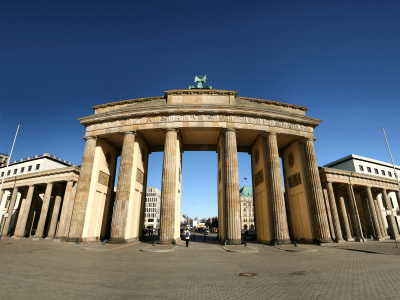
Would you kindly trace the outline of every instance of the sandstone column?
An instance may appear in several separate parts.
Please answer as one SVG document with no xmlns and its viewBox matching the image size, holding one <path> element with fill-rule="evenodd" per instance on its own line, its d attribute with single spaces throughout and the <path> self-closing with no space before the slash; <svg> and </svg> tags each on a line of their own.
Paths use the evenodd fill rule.
<svg viewBox="0 0 400 300">
<path fill-rule="evenodd" d="M 277 137 L 275 133 L 269 133 L 266 135 L 267 141 L 267 154 L 268 152 L 267 160 L 268 172 L 267 170 L 271 198 L 273 218 L 273 229 L 274 233 L 273 237 L 277 243 L 283 244 L 286 243 L 290 243 L 285 203 L 283 191 L 282 180 L 280 165 L 278 148 L 277 141 Z"/>
<path fill-rule="evenodd" d="M 368 204 L 370 208 L 371 217 L 375 233 L 374 239 L 378 240 L 382 238 L 381 230 L 377 215 L 376 216 L 376 211 L 373 198 L 372 195 L 371 188 L 368 186 L 365 187 L 367 194 L 367 196 Z"/>
<path fill-rule="evenodd" d="M 92 177 L 92 171 L 94 162 L 94 158 L 96 146 L 96 137 L 92 136 L 86 137 L 86 143 L 78 183 L 76 196 L 69 234 L 67 241 L 75 241 L 78 239 L 82 242 L 82 235 L 86 212 L 89 193 L 90 185 Z"/>
<path fill-rule="evenodd" d="M 8 232 L 10 227 L 10 223 L 12 218 L 13 210 L 15 205 L 18 192 L 18 187 L 14 187 L 11 196 L 11 198 L 7 212 L 8 213 L 8 217 L 6 219 L 3 229 L 3 235 L 8 236 Z"/>
<path fill-rule="evenodd" d="M 342 220 L 343 230 L 343 236 L 346 241 L 354 241 L 354 240 L 350 231 L 350 228 L 347 215 L 347 212 L 344 200 L 343 194 L 341 190 L 339 190 L 338 193 L 339 195 L 338 204 L 340 216 Z"/>
<path fill-rule="evenodd" d="M 55 198 L 53 210 L 48 233 L 47 237 L 49 238 L 53 238 L 55 235 L 56 227 L 59 214 L 60 210 L 62 196 L 62 192 L 61 188 L 57 188 L 56 196 Z"/>
<path fill-rule="evenodd" d="M 68 213 L 66 219 L 66 223 L 63 237 L 68 237 L 68 233 L 69 234 L 72 217 L 73 210 L 75 202 L 76 193 L 77 189 L 77 182 L 74 182 L 73 187 L 71 193 L 70 203 L 68 209 Z"/>
<path fill-rule="evenodd" d="M 317 233 L 321 242 L 333 242 L 330 235 L 328 222 L 325 208 L 322 189 L 319 174 L 315 153 L 313 141 L 312 139 L 307 139 L 305 142 L 305 148 L 308 171 L 309 180 L 310 184 L 310 189 L 315 215 L 316 225 L 317 229 Z"/>
<path fill-rule="evenodd" d="M 4 193 L 4 189 L 3 189 L 1 190 L 0 191 L 0 206 L 1 204 Z"/>
<path fill-rule="evenodd" d="M 174 240 L 175 218 L 175 203 L 177 195 L 176 191 L 177 165 L 177 129 L 170 128 L 166 130 L 165 134 L 164 157 L 163 163 L 162 184 L 161 196 L 160 219 L 159 242 L 162 244 L 169 244 Z"/>
<path fill-rule="evenodd" d="M 61 211 L 60 219 L 56 237 L 59 239 L 65 239 L 66 237 L 64 234 L 68 215 L 69 207 L 72 201 L 71 200 L 71 194 L 73 185 L 73 181 L 68 181 L 65 189 L 63 203 Z"/>
<path fill-rule="evenodd" d="M 17 237 L 24 237 L 25 235 L 25 230 L 31 206 L 33 196 L 34 192 L 34 185 L 30 185 L 28 189 L 27 195 L 23 203 L 21 203 L 20 213 L 18 218 L 15 232 L 14 236 Z"/>
<path fill-rule="evenodd" d="M 385 225 L 383 218 L 383 217 L 379 201 L 378 197 L 377 196 L 379 195 L 376 195 L 376 199 L 374 201 L 374 205 L 376 212 L 378 220 L 379 225 L 381 232 L 382 237 L 386 237 L 388 236 Z"/>
<path fill-rule="evenodd" d="M 124 137 L 119 172 L 118 177 L 116 197 L 115 199 L 113 211 L 111 227 L 111 233 L 110 242 L 117 243 L 125 243 L 125 234 L 127 219 L 129 199 L 130 195 L 132 174 L 134 149 L 136 132 L 124 132 Z"/>
<path fill-rule="evenodd" d="M 225 223 L 226 225 L 226 238 L 227 244 L 241 244 L 241 235 L 240 212 L 239 182 L 237 149 L 236 134 L 236 130 L 229 128 L 225 132 L 225 173 L 225 195 L 226 211 L 225 215 L 226 219 Z"/>
<path fill-rule="evenodd" d="M 350 205 L 351 213 L 353 217 L 356 236 L 356 240 L 360 241 L 361 240 L 363 239 L 361 224 L 357 207 L 354 192 L 352 183 L 347 185 L 348 194 Z"/>
<path fill-rule="evenodd" d="M 35 234 L 36 239 L 37 238 L 43 238 L 44 233 L 44 229 L 47 217 L 50 202 L 53 185 L 53 183 L 51 182 L 47 184 L 45 193 L 42 206 L 40 215 L 39 220 Z"/>
<path fill-rule="evenodd" d="M 396 239 L 400 237 L 399 236 L 398 228 L 395 221 L 393 211 L 392 206 L 390 202 L 389 198 L 387 195 L 386 189 L 383 189 L 382 192 L 382 199 L 384 203 L 385 208 L 391 212 L 391 214 L 387 216 L 388 224 L 390 231 L 390 236 L 392 239 Z"/>
<path fill-rule="evenodd" d="M 332 182 L 327 182 L 326 186 L 327 186 L 328 195 L 333 223 L 334 230 L 336 238 L 336 242 L 339 242 L 343 240 L 341 228 L 335 198 L 333 189 Z"/>
<path fill-rule="evenodd" d="M 395 191 L 398 205 L 399 211 L 400 209 L 400 191 L 398 190 Z"/>
</svg>

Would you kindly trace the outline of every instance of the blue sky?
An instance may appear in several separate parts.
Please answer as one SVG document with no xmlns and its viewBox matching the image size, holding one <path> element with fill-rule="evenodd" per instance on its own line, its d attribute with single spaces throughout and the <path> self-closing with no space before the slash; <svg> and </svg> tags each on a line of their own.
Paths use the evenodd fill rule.
<svg viewBox="0 0 400 300">
<path fill-rule="evenodd" d="M 76 119 L 93 113 L 92 105 L 133 98 L 163 95 L 164 90 L 186 88 L 193 83 L 193 76 L 207 74 L 207 83 L 215 88 L 236 90 L 242 96 L 280 101 L 308 107 L 307 115 L 324 120 L 315 131 L 317 139 L 315 145 L 318 163 L 322 165 L 352 153 L 390 162 L 381 126 L 385 126 L 395 163 L 400 165 L 399 115 L 400 111 L 400 1 L 357 1 L 111 1 L 1 1 L 0 7 L 0 153 L 11 147 L 17 125 L 21 125 L 12 160 L 47 152 L 77 164 L 81 163 L 84 146 L 84 128 Z M 216 153 L 185 152 L 183 156 L 182 212 L 192 216 L 205 217 L 217 215 Z M 160 187 L 161 153 L 152 153 L 150 160 L 149 184 Z M 250 160 L 246 153 L 239 156 L 241 185 L 250 183 Z"/>
</svg>

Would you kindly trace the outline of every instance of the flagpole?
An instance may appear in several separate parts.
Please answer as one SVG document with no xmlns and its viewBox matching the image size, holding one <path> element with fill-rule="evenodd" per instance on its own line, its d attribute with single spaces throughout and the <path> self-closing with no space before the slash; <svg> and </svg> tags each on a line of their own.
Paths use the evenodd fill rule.
<svg viewBox="0 0 400 300">
<path fill-rule="evenodd" d="M 7 173 L 10 161 L 11 161 L 11 157 L 13 152 L 14 147 L 17 136 L 19 130 L 20 124 L 18 124 L 17 130 L 15 136 L 11 150 L 10 155 L 8 159 L 6 167 L 5 174 L 2 179 L 2 181 L 0 187 L 0 192 L 1 194 L 3 184 L 4 182 L 4 180 L 7 175 Z M 1 201 L 3 199 L 0 199 L 0 203 Z"/>
<path fill-rule="evenodd" d="M 390 156 L 392 163 L 394 174 L 397 180 L 397 181 L 399 188 L 399 192 L 400 190 L 400 184 L 398 176 L 396 172 L 395 166 L 393 160 L 390 149 L 387 138 L 385 132 L 384 127 L 382 127 L 385 138 L 387 145 Z"/>
</svg>

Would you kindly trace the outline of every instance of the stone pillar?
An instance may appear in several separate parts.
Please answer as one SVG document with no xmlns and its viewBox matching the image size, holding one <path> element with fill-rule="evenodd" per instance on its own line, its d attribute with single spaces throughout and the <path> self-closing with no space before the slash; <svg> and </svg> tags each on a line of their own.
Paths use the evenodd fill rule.
<svg viewBox="0 0 400 300">
<path fill-rule="evenodd" d="M 69 234 L 72 217 L 73 210 L 75 202 L 76 193 L 77 189 L 77 183 L 76 181 L 73 185 L 72 191 L 71 193 L 70 204 L 68 209 L 68 213 L 67 215 L 65 228 L 64 235 L 62 236 L 68 237 L 68 233 Z"/>
<path fill-rule="evenodd" d="M 241 235 L 240 212 L 239 182 L 237 149 L 236 134 L 236 130 L 230 128 L 225 131 L 225 177 L 225 195 L 226 211 L 225 215 L 226 219 L 225 223 L 226 225 L 226 238 L 227 244 L 241 244 Z"/>
<path fill-rule="evenodd" d="M 114 204 L 111 228 L 111 233 L 110 242 L 115 243 L 125 243 L 125 234 L 129 202 L 131 187 L 134 150 L 136 132 L 125 132 L 124 135 L 118 179 L 116 196 Z"/>
<path fill-rule="evenodd" d="M 400 209 L 400 191 L 398 190 L 395 191 L 398 205 L 399 211 Z M 1 202 L 1 197 L 0 200 Z"/>
<path fill-rule="evenodd" d="M 379 225 L 381 232 L 382 237 L 388 237 L 388 235 L 386 229 L 381 210 L 379 201 L 377 197 L 378 196 L 377 194 L 374 201 L 374 205 L 378 220 Z"/>
<path fill-rule="evenodd" d="M 335 197 L 333 189 L 332 182 L 327 182 L 326 187 L 327 185 L 328 196 L 331 212 L 334 230 L 336 239 L 334 241 L 339 242 L 343 240 L 343 238 L 340 224 L 339 217 L 336 204 Z"/>
<path fill-rule="evenodd" d="M 381 229 L 380 226 L 377 215 L 376 216 L 376 211 L 373 198 L 372 195 L 371 188 L 368 186 L 365 187 L 367 194 L 367 196 L 368 204 L 370 208 L 370 213 L 374 229 L 375 233 L 374 239 L 377 240 L 381 239 L 382 237 Z"/>
<path fill-rule="evenodd" d="M 348 194 L 350 205 L 351 212 L 354 222 L 355 231 L 356 235 L 356 241 L 360 241 L 364 239 L 362 231 L 361 224 L 358 211 L 354 193 L 353 187 L 352 183 L 347 185 Z"/>
<path fill-rule="evenodd" d="M 86 137 L 86 143 L 78 183 L 76 196 L 69 234 L 67 241 L 75 241 L 78 239 L 82 242 L 82 235 L 86 212 L 90 186 L 91 181 L 92 177 L 92 171 L 94 162 L 94 158 L 96 146 L 96 137 L 92 136 Z"/>
<path fill-rule="evenodd" d="M 44 233 L 44 229 L 47 217 L 50 202 L 53 185 L 53 183 L 51 182 L 47 184 L 45 193 L 42 206 L 40 215 L 39 220 L 35 234 L 35 238 L 43 238 Z"/>
<path fill-rule="evenodd" d="M 322 189 L 319 174 L 315 153 L 313 141 L 312 139 L 307 139 L 305 142 L 305 148 L 308 171 L 309 180 L 310 184 L 310 190 L 314 209 L 316 222 L 317 234 L 321 242 L 333 242 L 330 235 L 328 222 L 325 208 Z"/>
<path fill-rule="evenodd" d="M 160 217 L 159 242 L 162 244 L 170 244 L 174 240 L 175 220 L 175 205 L 177 194 L 176 186 L 177 172 L 177 151 L 180 151 L 177 148 L 177 129 L 170 128 L 166 130 L 165 134 L 164 157 L 163 164 L 162 183 L 161 198 Z"/>
<path fill-rule="evenodd" d="M 0 191 L 0 206 L 1 204 L 4 193 L 4 189 L 3 189 L 1 190 Z"/>
<path fill-rule="evenodd" d="M 273 218 L 273 230 L 274 234 L 273 237 L 276 242 L 280 244 L 290 243 L 290 239 L 289 235 L 286 211 L 285 201 L 283 191 L 282 178 L 280 166 L 279 155 L 277 141 L 277 137 L 275 133 L 269 133 L 266 135 L 267 143 L 267 162 L 268 170 L 267 170 L 271 199 Z M 240 207 L 239 209 L 239 216 L 240 214 Z"/>
<path fill-rule="evenodd" d="M 49 238 L 53 238 L 55 235 L 57 222 L 60 210 L 62 196 L 62 192 L 61 188 L 57 188 L 56 196 L 55 198 L 53 210 L 48 233 L 47 237 Z"/>
<path fill-rule="evenodd" d="M 73 185 L 73 181 L 68 181 L 65 189 L 63 203 L 61 211 L 60 219 L 58 228 L 56 238 L 61 239 L 65 239 L 66 237 L 64 234 L 68 215 L 69 207 L 71 204 L 71 194 Z"/>
<path fill-rule="evenodd" d="M 14 235 L 16 237 L 20 237 L 20 238 L 25 236 L 25 230 L 31 206 L 33 196 L 34 192 L 34 185 L 30 185 L 28 189 L 28 190 L 26 198 L 23 203 L 21 203 L 20 213 L 17 222 L 16 229 Z"/>
<path fill-rule="evenodd" d="M 341 190 L 339 190 L 338 193 L 339 195 L 338 204 L 340 216 L 342 220 L 343 230 L 343 236 L 346 241 L 354 241 L 354 240 L 351 233 L 347 215 L 347 212 L 344 200 L 343 194 Z"/>
<path fill-rule="evenodd" d="M 399 238 L 399 234 L 394 215 L 392 206 L 390 202 L 389 198 L 387 194 L 386 189 L 383 189 L 382 192 L 382 197 L 384 204 L 385 208 L 391 212 L 391 214 L 387 216 L 388 224 L 390 231 L 390 235 L 391 239 L 395 239 Z"/>
<path fill-rule="evenodd" d="M 18 187 L 14 187 L 11 196 L 11 198 L 8 209 L 7 210 L 8 216 L 6 219 L 2 232 L 4 236 L 8 236 L 8 232 L 10 227 L 10 224 L 12 217 L 13 210 L 15 205 L 18 192 Z"/>
</svg>

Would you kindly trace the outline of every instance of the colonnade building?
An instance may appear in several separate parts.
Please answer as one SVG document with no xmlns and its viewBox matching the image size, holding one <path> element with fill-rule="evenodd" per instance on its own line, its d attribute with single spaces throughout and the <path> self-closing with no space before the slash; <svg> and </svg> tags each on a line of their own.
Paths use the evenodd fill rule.
<svg viewBox="0 0 400 300">
<path fill-rule="evenodd" d="M 79 176 L 79 167 L 47 153 L 10 163 L 7 171 L 5 166 L 0 167 L 0 180 L 5 179 L 0 193 L 1 233 L 4 235 L 12 235 L 15 237 L 31 237 L 42 238 L 44 237 L 65 239 L 68 234 L 75 196 L 76 186 Z"/>
</svg>

